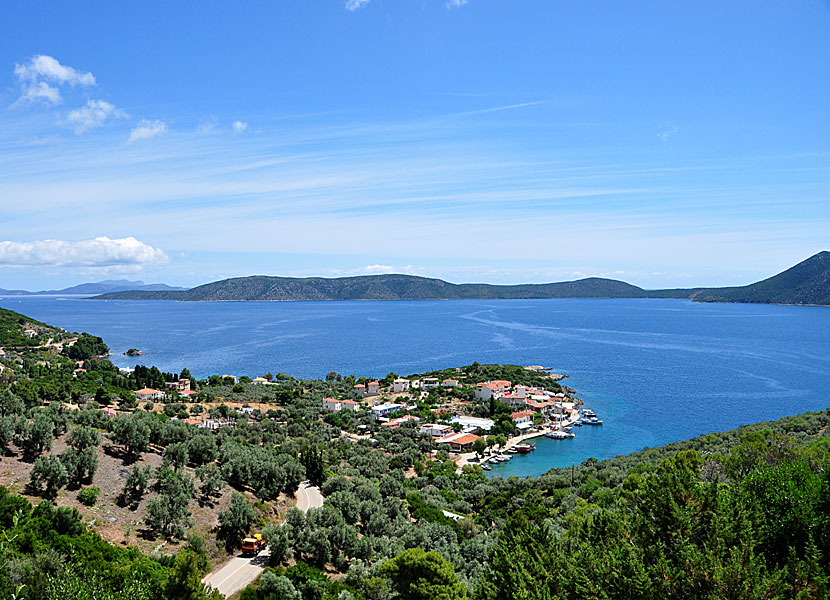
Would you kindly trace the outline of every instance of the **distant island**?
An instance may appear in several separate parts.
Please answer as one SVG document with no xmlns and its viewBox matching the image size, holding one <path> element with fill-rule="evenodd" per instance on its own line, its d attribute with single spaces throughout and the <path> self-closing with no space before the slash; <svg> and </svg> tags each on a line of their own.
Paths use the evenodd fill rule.
<svg viewBox="0 0 830 600">
<path fill-rule="evenodd" d="M 666 298 L 689 299 L 700 302 L 734 302 L 809 305 L 830 305 L 830 252 L 822 251 L 784 272 L 754 284 L 738 287 L 648 290 L 617 280 L 593 277 L 575 281 L 539 284 L 500 285 L 482 284 L 454 284 L 438 279 L 398 274 L 332 278 L 297 278 L 262 276 L 232 278 L 206 284 L 186 290 L 134 290 L 105 293 L 92 299 L 119 300 L 237 301 L 401 300 L 502 299 L 605 298 Z"/>
<path fill-rule="evenodd" d="M 38 291 L 16 290 L 9 290 L 0 288 L 0 294 L 8 296 L 51 295 L 61 295 L 66 294 L 81 295 L 102 294 L 112 292 L 129 290 L 130 291 L 173 291 L 184 290 L 187 288 L 175 287 L 162 283 L 150 284 L 146 284 L 142 281 L 118 280 L 106 280 L 104 281 L 89 283 L 85 283 L 70 287 L 57 290 L 44 290 Z"/>
</svg>

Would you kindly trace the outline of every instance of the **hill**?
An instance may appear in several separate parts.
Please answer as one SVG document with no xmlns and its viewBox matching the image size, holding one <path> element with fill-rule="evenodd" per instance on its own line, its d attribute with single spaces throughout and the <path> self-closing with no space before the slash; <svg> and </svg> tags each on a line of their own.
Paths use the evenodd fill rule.
<svg viewBox="0 0 830 600">
<path fill-rule="evenodd" d="M 693 296 L 698 301 L 709 302 L 765 303 L 788 304 L 830 305 L 830 252 L 824 251 L 813 256 L 785 271 L 767 279 L 747 286 L 702 290 Z"/>
<path fill-rule="evenodd" d="M 548 298 L 578 298 L 582 297 L 621 298 L 644 297 L 646 293 L 640 288 L 620 281 L 598 278 L 591 278 L 575 281 L 543 284 L 501 285 L 479 284 L 454 284 L 438 279 L 406 275 L 375 275 L 341 278 L 293 278 L 257 276 L 228 279 L 207 284 L 182 292 L 157 292 L 135 291 L 107 293 L 95 299 L 159 299 L 189 301 L 286 301 L 309 300 L 427 300 L 450 299 Z"/>
<path fill-rule="evenodd" d="M 64 331 L 10 310 L 0 308 L 0 348 L 12 346 L 36 346 L 44 343 L 50 339 L 58 340 L 69 335 Z"/>
<path fill-rule="evenodd" d="M 205 284 L 185 291 L 167 290 L 161 291 L 141 290 L 115 291 L 97 296 L 93 299 L 124 300 L 235 301 L 376 300 L 511 299 L 594 298 L 664 298 L 687 299 L 704 302 L 739 302 L 830 305 L 830 252 L 824 251 L 773 277 L 747 286 L 739 287 L 648 290 L 617 280 L 593 277 L 574 281 L 540 284 L 497 285 L 485 284 L 454 284 L 439 279 L 397 274 L 333 278 L 296 278 L 261 276 L 233 278 Z"/>
<path fill-rule="evenodd" d="M 160 283 L 154 284 L 146 284 L 142 281 L 118 280 L 107 280 L 103 281 L 90 283 L 85 283 L 57 290 L 42 290 L 33 292 L 24 290 L 12 290 L 0 289 L 0 294 L 9 296 L 32 295 L 48 295 L 71 294 L 83 295 L 102 294 L 110 292 L 129 290 L 154 291 L 165 291 L 182 290 L 186 288 L 175 287 Z"/>
</svg>

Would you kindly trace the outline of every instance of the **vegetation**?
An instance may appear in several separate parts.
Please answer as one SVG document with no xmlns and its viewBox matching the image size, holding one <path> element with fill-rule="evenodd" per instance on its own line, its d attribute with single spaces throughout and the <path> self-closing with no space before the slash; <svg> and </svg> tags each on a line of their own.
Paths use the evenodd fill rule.
<svg viewBox="0 0 830 600">
<path fill-rule="evenodd" d="M 0 383 L 0 442 L 28 479 L 13 484 L 29 498 L 0 489 L 0 594 L 25 598 L 211 598 L 217 596 L 200 584 L 212 558 L 218 562 L 243 536 L 260 528 L 271 550 L 271 567 L 241 596 L 247 600 L 276 598 L 828 598 L 830 580 L 830 409 L 701 437 L 605 461 L 590 459 L 568 470 L 552 470 L 538 478 L 488 479 L 476 464 L 462 468 L 410 423 L 394 429 L 373 422 L 366 409 L 333 415 L 322 412 L 322 397 L 354 398 L 355 377 L 335 374 L 323 381 L 301 381 L 279 373 L 273 387 L 216 378 L 195 381 L 189 373 L 167 374 L 147 367 L 128 377 L 116 375 L 105 360 L 87 359 L 94 386 L 70 375 L 74 363 L 55 349 L 17 350 L 5 363 L 13 375 Z M 422 417 L 441 420 L 438 405 L 449 401 L 464 403 L 474 414 L 491 415 L 498 424 L 479 453 L 504 444 L 505 404 L 475 401 L 471 391 L 480 380 L 505 379 L 569 393 L 544 374 L 509 365 L 478 364 L 423 375 L 459 379 L 461 388 L 431 390 L 415 410 Z M 207 415 L 233 424 L 210 432 L 156 411 L 135 407 L 105 415 L 96 399 L 98 389 L 121 398 L 148 382 L 161 383 L 187 374 Z M 168 555 L 145 556 L 136 549 L 108 543 L 95 532 L 104 530 L 102 519 L 117 503 L 137 526 L 137 537 Z M 326 503 L 305 513 L 290 507 L 294 494 L 304 480 L 319 484 Z M 192 404 L 172 398 L 158 404 L 176 415 L 191 413 Z M 116 487 L 102 483 L 101 471 L 118 472 Z M 258 407 L 243 414 L 237 409 L 250 402 Z"/>
</svg>

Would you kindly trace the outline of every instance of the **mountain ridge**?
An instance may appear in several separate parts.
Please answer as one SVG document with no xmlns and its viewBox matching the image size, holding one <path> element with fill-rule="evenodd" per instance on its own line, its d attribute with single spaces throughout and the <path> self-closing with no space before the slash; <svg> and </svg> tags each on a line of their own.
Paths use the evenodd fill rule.
<svg viewBox="0 0 830 600">
<path fill-rule="evenodd" d="M 201 285 L 187 290 L 171 290 L 159 291 L 139 290 L 119 291 L 96 296 L 91 299 L 122 300 L 235 301 L 310 301 L 343 300 L 536 299 L 571 298 L 665 298 L 688 299 L 701 302 L 735 302 L 830 305 L 830 252 L 823 251 L 774 276 L 746 286 L 711 288 L 702 287 L 679 289 L 648 290 L 617 280 L 594 277 L 571 281 L 550 283 L 502 285 L 475 283 L 453 284 L 440 279 L 400 274 L 359 276 L 335 278 L 312 277 L 298 278 L 259 275 L 226 279 Z"/>
<path fill-rule="evenodd" d="M 0 294 L 10 296 L 46 295 L 75 294 L 81 295 L 90 294 L 101 294 L 119 291 L 182 291 L 188 288 L 176 287 L 161 283 L 146 284 L 142 281 L 118 280 L 104 280 L 97 282 L 88 282 L 57 290 L 44 290 L 36 291 L 0 289 Z"/>
</svg>

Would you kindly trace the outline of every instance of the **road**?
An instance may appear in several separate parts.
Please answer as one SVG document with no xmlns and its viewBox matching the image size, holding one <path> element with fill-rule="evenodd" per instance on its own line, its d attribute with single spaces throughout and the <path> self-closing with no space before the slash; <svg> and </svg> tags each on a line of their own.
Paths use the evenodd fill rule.
<svg viewBox="0 0 830 600">
<path fill-rule="evenodd" d="M 202 582 L 217 589 L 223 596 L 228 597 L 246 587 L 256 579 L 268 564 L 270 555 L 270 551 L 266 548 L 256 558 L 237 556 L 230 559 L 203 578 Z M 312 508 L 323 507 L 323 498 L 318 487 L 312 485 L 307 481 L 303 481 L 296 493 L 297 502 L 296 507 L 305 512 Z"/>
</svg>

